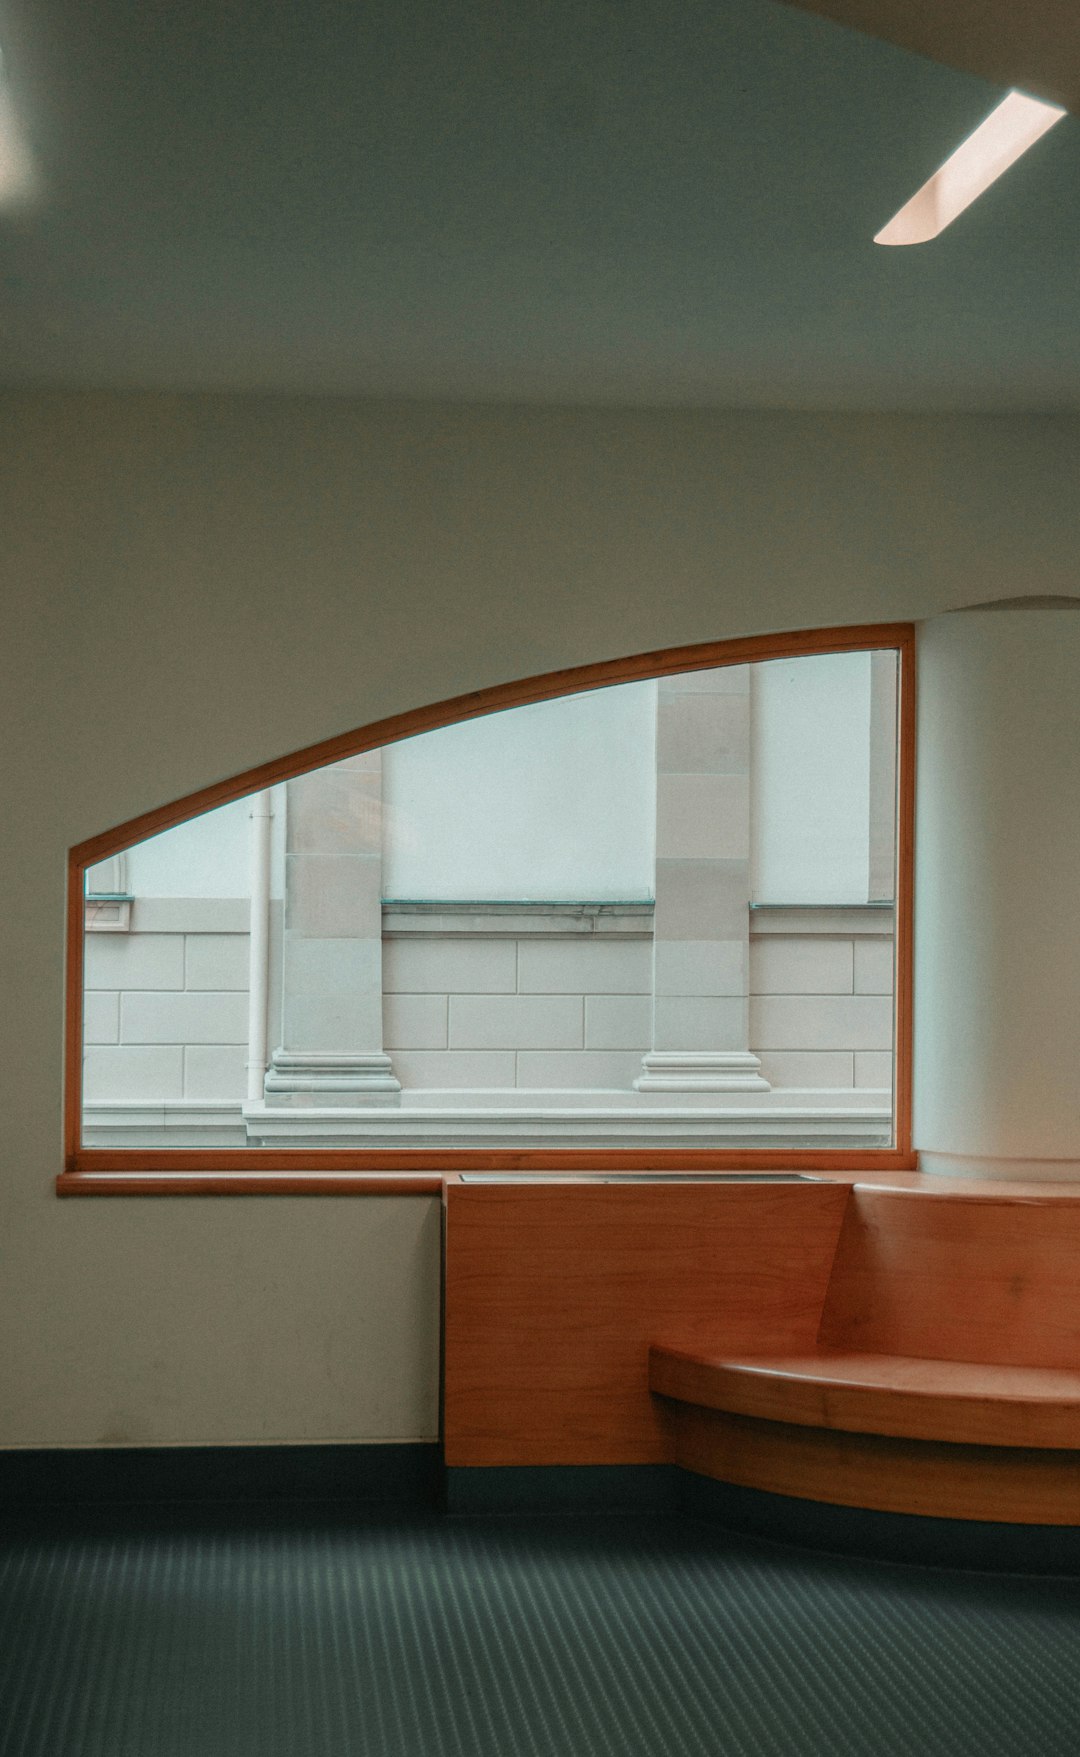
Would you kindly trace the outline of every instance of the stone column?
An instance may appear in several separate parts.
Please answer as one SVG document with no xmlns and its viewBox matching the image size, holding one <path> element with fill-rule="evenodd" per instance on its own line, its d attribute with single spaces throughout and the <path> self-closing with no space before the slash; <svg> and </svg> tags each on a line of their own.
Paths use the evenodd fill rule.
<svg viewBox="0 0 1080 1757">
<path fill-rule="evenodd" d="M 634 1085 L 640 1092 L 725 1092 L 769 1089 L 748 1040 L 749 858 L 749 667 L 743 666 L 693 672 L 658 681 L 655 921 L 653 960 L 653 1046 Z"/>
<path fill-rule="evenodd" d="M 382 754 L 375 750 L 289 782 L 286 791 L 286 864 L 282 994 L 282 1044 L 273 1055 L 265 1086 L 269 1103 L 350 1105 L 398 1101 L 401 1090 L 382 1042 Z"/>
<path fill-rule="evenodd" d="M 1080 602 L 1064 600 L 1010 602 L 942 615 L 922 625 L 919 637 L 914 1008 L 914 1142 L 924 1171 L 1013 1179 L 1080 1179 L 1080 691 Z"/>
</svg>

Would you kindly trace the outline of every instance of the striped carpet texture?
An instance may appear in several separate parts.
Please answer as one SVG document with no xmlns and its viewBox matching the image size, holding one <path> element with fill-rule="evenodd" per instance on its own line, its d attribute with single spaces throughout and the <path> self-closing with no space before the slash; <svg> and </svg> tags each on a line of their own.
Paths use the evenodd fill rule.
<svg viewBox="0 0 1080 1757">
<path fill-rule="evenodd" d="M 289 1517 L 255 1509 L 105 1511 L 6 1530 L 0 1579 L 0 1752 L 6 1757 L 687 1757 L 1075 1757 L 1080 1748 L 1080 1581 L 906 1569 L 774 1548 L 677 1515 L 642 1518 L 356 1518 L 328 1507 Z"/>
</svg>

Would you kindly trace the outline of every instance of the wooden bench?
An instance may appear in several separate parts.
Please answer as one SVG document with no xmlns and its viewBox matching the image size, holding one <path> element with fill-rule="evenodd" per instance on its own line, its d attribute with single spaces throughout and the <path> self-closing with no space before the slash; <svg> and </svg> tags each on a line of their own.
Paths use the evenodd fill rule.
<svg viewBox="0 0 1080 1757">
<path fill-rule="evenodd" d="M 1015 1196 L 980 1187 L 892 1190 L 856 1185 L 851 1192 L 824 1298 L 816 1343 L 763 1351 L 660 1340 L 650 1349 L 649 1384 L 674 1409 L 676 1461 L 688 1468 L 745 1486 L 846 1505 L 1021 1523 L 1080 1524 L 1080 1199 L 1071 1195 Z"/>
</svg>

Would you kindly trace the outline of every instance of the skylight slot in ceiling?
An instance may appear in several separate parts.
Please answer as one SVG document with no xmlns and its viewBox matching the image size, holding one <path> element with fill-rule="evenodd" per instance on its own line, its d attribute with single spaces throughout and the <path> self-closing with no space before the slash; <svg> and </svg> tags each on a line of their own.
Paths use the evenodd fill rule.
<svg viewBox="0 0 1080 1757">
<path fill-rule="evenodd" d="M 876 244 L 900 246 L 926 242 L 936 237 L 1058 121 L 1066 114 L 1064 109 L 1013 91 L 999 104 L 874 238 Z"/>
</svg>

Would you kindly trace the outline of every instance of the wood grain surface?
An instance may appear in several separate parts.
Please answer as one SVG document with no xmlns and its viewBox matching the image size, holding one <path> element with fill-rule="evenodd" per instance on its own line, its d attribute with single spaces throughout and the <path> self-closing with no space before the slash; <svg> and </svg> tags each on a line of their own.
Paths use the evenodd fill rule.
<svg viewBox="0 0 1080 1757">
<path fill-rule="evenodd" d="M 1075 1452 L 960 1445 L 864 1435 L 786 1424 L 680 1405 L 675 1423 L 674 1454 L 676 1463 L 707 1476 L 743 1486 L 830 1504 L 912 1514 L 1020 1524 L 1074 1525 L 1080 1523 L 1080 1458 Z"/>
<path fill-rule="evenodd" d="M 396 1174 L 388 1172 L 273 1170 L 248 1169 L 226 1172 L 205 1169 L 171 1172 L 119 1171 L 63 1173 L 56 1179 L 56 1191 L 61 1197 L 194 1196 L 411 1196 L 439 1197 L 442 1192 L 442 1178 L 437 1174 Z"/>
<path fill-rule="evenodd" d="M 654 1392 L 701 1406 L 769 1420 L 860 1433 L 986 1445 L 1056 1449 L 1080 1447 L 1080 1372 L 821 1350 L 795 1355 L 778 1354 L 729 1360 L 654 1348 L 650 1354 L 650 1385 Z"/>
<path fill-rule="evenodd" d="M 849 1187 L 846 1183 L 789 1185 L 452 1185 L 446 1191 L 445 1375 L 444 1432 L 449 1465 L 563 1464 L 664 1462 L 673 1456 L 670 1411 L 648 1391 L 648 1348 L 655 1341 L 686 1348 L 709 1345 L 748 1350 L 809 1348 L 813 1346 Z"/>
<path fill-rule="evenodd" d="M 988 1193 L 984 1185 L 968 1194 L 894 1191 L 855 1187 L 844 1223 L 822 1319 L 820 1343 L 834 1349 L 1080 1371 L 1080 1204 L 1068 1195 L 1024 1199 Z"/>
</svg>

